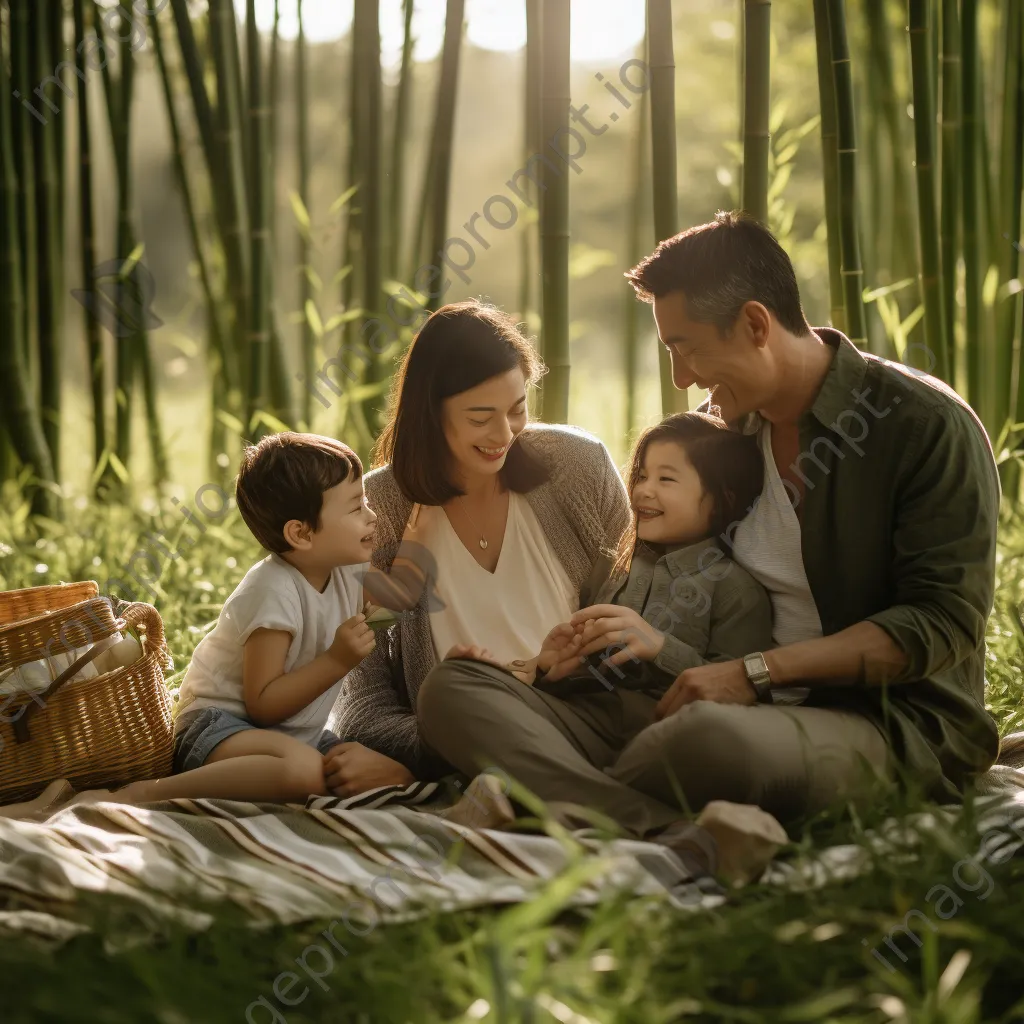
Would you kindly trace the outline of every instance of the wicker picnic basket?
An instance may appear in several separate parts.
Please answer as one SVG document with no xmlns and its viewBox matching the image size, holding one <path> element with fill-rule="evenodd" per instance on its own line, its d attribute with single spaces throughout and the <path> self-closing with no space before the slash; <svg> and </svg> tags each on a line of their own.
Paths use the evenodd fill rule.
<svg viewBox="0 0 1024 1024">
<path fill-rule="evenodd" d="M 170 664 L 160 614 L 149 604 L 118 602 L 116 612 L 109 599 L 99 597 L 95 581 L 0 593 L 0 672 L 91 643 L 92 649 L 65 669 L 43 693 L 0 696 L 0 804 L 30 799 L 56 778 L 67 778 L 76 789 L 111 787 L 170 773 L 172 757 L 171 703 L 161 670 Z M 143 654 L 132 664 L 88 679 L 69 682 L 83 667 L 118 640 L 117 634 L 127 629 L 138 635 Z"/>
</svg>

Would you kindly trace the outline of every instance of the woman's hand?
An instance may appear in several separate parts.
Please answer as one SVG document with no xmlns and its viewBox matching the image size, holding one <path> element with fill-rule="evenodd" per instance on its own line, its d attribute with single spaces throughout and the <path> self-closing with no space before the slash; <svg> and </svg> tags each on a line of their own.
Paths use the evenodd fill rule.
<svg viewBox="0 0 1024 1024">
<path fill-rule="evenodd" d="M 547 680 L 556 681 L 563 678 L 580 667 L 580 648 L 582 641 L 582 630 L 575 629 L 571 622 L 557 624 L 544 639 L 541 650 L 536 660 L 537 670 L 545 672 Z"/>
<path fill-rule="evenodd" d="M 582 631 L 582 641 L 578 654 L 581 659 L 612 646 L 616 649 L 606 660 L 608 664 L 617 666 L 629 661 L 645 660 L 650 661 L 657 657 L 664 645 L 666 635 L 643 619 L 640 614 L 626 607 L 616 605 L 602 604 L 581 609 L 572 616 L 571 623 L 573 627 Z"/>
<path fill-rule="evenodd" d="M 405 766 L 356 742 L 342 742 L 331 748 L 323 757 L 324 780 L 327 787 L 336 797 L 350 797 L 374 788 L 396 785 L 406 785 L 416 780 Z"/>
<path fill-rule="evenodd" d="M 496 656 L 487 649 L 478 645 L 456 644 L 445 654 L 444 659 L 458 658 L 482 661 L 495 665 L 500 668 L 506 668 L 505 664 L 499 661 Z"/>
</svg>

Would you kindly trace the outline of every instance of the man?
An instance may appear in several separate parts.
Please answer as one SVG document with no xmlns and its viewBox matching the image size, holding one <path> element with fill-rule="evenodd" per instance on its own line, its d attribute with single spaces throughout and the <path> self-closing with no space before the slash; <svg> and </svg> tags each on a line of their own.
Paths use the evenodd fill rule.
<svg viewBox="0 0 1024 1024">
<path fill-rule="evenodd" d="M 733 558 L 766 586 L 772 599 L 775 648 L 747 658 L 682 671 L 657 708 L 658 724 L 614 766 L 614 777 L 653 795 L 667 795 L 673 770 L 692 803 L 718 798 L 756 803 L 784 817 L 816 810 L 856 788 L 864 766 L 883 779 L 900 779 L 930 798 L 955 801 L 973 775 L 990 767 L 998 752 L 998 730 L 984 706 L 984 634 L 993 599 L 999 484 L 989 440 L 972 410 L 941 382 L 862 352 L 833 329 L 811 330 L 804 317 L 791 261 L 767 229 L 744 215 L 720 213 L 714 221 L 668 239 L 627 275 L 640 298 L 652 302 L 660 340 L 669 349 L 675 387 L 704 387 L 725 420 L 758 437 L 765 460 L 765 488 L 748 515 L 722 538 Z M 713 556 L 702 571 L 715 573 Z M 680 755 L 683 742 L 696 748 Z"/>
<path fill-rule="evenodd" d="M 421 689 L 416 713 L 423 737 L 434 750 L 467 774 L 496 764 L 543 798 L 593 806 L 641 835 L 655 835 L 687 809 L 693 813 L 714 799 L 757 805 L 786 822 L 900 781 L 941 802 L 957 799 L 974 774 L 988 769 L 998 752 L 998 731 L 984 707 L 984 633 L 992 602 L 999 484 L 989 440 L 973 413 L 945 384 L 862 353 L 837 330 L 810 328 L 804 316 L 792 264 L 769 230 L 742 215 L 721 215 L 666 241 L 627 275 L 640 298 L 652 302 L 661 341 L 670 351 L 675 386 L 701 385 L 727 422 L 756 435 L 765 461 L 765 487 L 747 515 L 722 533 L 720 545 L 767 588 L 773 603 L 773 649 L 683 671 L 658 703 L 619 685 L 613 694 L 559 698 L 522 686 L 492 666 L 447 661 L 436 668 Z M 608 649 L 598 609 L 587 608 L 574 618 L 585 627 L 581 656 Z M 721 548 L 711 541 L 698 569 L 712 579 L 720 572 Z"/>
</svg>

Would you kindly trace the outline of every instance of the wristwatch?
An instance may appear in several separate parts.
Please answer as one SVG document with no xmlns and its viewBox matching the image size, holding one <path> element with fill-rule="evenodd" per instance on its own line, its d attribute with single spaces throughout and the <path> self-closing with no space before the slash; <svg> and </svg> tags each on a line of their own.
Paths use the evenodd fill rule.
<svg viewBox="0 0 1024 1024">
<path fill-rule="evenodd" d="M 773 704 L 773 699 L 770 674 L 763 653 L 757 652 L 747 655 L 742 659 L 746 675 L 756 695 L 757 701 L 760 703 Z"/>
</svg>

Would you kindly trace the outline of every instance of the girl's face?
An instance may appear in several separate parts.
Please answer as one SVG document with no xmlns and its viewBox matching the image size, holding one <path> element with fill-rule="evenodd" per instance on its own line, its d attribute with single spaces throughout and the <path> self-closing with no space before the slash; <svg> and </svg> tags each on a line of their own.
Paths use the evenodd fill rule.
<svg viewBox="0 0 1024 1024">
<path fill-rule="evenodd" d="M 443 401 L 443 429 L 459 477 L 463 482 L 474 477 L 496 475 L 504 464 L 509 447 L 526 425 L 528 418 L 525 379 L 521 369 L 515 368 Z"/>
<path fill-rule="evenodd" d="M 647 446 L 641 471 L 631 496 L 631 503 L 637 518 L 637 534 L 639 539 L 658 544 L 679 544 L 694 543 L 709 536 L 713 502 L 705 492 L 699 477 L 681 445 L 672 441 L 654 441 Z"/>
</svg>

